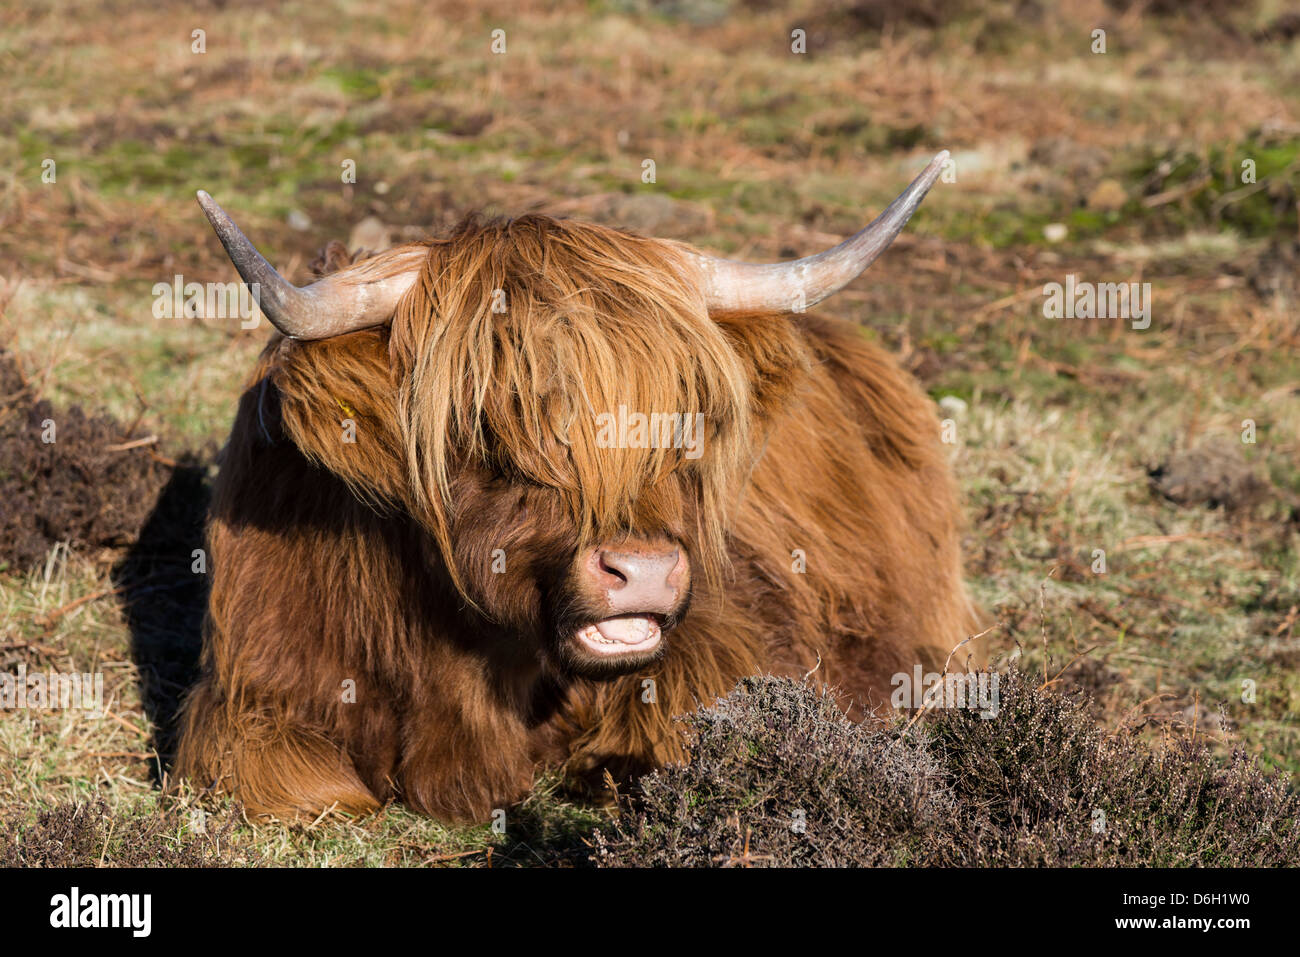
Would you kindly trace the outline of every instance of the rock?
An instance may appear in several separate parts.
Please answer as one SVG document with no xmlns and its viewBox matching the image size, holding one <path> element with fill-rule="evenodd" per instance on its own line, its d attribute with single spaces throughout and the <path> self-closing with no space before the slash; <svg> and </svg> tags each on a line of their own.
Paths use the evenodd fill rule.
<svg viewBox="0 0 1300 957">
<path fill-rule="evenodd" d="M 1069 137 L 1050 137 L 1036 140 L 1028 154 L 1029 163 L 1049 171 L 1055 176 L 1062 176 L 1071 181 L 1089 181 L 1102 173 L 1110 159 L 1107 152 L 1099 148 L 1086 146 Z"/>
<path fill-rule="evenodd" d="M 711 228 L 713 217 L 712 211 L 701 205 L 676 199 L 649 188 L 630 193 L 620 192 L 601 193 L 551 204 L 545 211 L 556 216 L 585 218 L 605 225 L 633 230 L 642 234 L 670 238 L 690 238 Z"/>
<path fill-rule="evenodd" d="M 949 417 L 956 418 L 963 416 L 968 411 L 968 406 L 966 402 L 957 396 L 948 395 L 941 398 L 938 403 L 940 410 Z"/>
<path fill-rule="evenodd" d="M 1127 193 L 1119 182 L 1113 179 L 1102 179 L 1090 193 L 1087 199 L 1087 206 L 1092 209 L 1103 211 L 1117 211 L 1127 202 Z"/>
<path fill-rule="evenodd" d="M 373 253 L 381 252 L 391 247 L 391 231 L 389 227 L 376 217 L 372 215 L 364 218 L 354 226 L 349 236 L 347 247 L 353 254 L 363 249 Z"/>
<path fill-rule="evenodd" d="M 1221 439 L 1203 443 L 1193 449 L 1176 452 L 1164 463 L 1149 472 L 1153 488 L 1167 499 L 1183 506 L 1222 507 L 1230 511 L 1247 509 L 1263 500 L 1272 488 L 1244 458 L 1242 446 L 1230 440 Z"/>
</svg>

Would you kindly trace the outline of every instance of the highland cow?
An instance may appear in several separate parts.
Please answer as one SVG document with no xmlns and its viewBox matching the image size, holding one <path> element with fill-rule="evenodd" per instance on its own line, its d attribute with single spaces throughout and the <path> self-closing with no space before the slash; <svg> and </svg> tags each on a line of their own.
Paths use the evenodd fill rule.
<svg viewBox="0 0 1300 957">
<path fill-rule="evenodd" d="M 892 241 L 940 174 L 944 153 L 870 227 L 831 250 L 792 263 L 753 265 L 709 257 L 685 245 L 540 215 L 462 224 L 448 238 L 406 245 L 354 262 L 334 244 L 331 271 L 301 289 L 284 281 L 205 192 L 199 199 L 231 258 L 276 329 L 242 398 L 215 487 L 208 529 L 212 578 L 201 677 L 186 701 L 176 771 L 198 785 L 234 794 L 252 813 L 294 816 L 335 808 L 363 813 L 393 799 L 443 820 L 479 820 L 525 795 L 539 767 L 562 766 L 574 782 L 619 779 L 685 756 L 676 717 L 727 692 L 746 674 L 814 675 L 837 690 L 853 717 L 888 705 L 892 675 L 942 668 L 951 650 L 978 627 L 959 569 L 959 509 L 932 402 L 857 326 L 803 312 L 859 275 Z M 657 414 L 675 425 L 635 441 L 626 431 Z M 672 430 L 699 423 L 690 445 Z"/>
</svg>

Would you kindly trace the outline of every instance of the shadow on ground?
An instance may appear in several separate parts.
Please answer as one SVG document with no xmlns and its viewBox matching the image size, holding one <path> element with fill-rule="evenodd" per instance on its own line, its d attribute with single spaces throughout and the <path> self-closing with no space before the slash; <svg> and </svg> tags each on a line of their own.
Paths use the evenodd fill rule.
<svg viewBox="0 0 1300 957">
<path fill-rule="evenodd" d="M 206 556 L 203 531 L 210 495 L 205 466 L 191 455 L 180 461 L 159 495 L 138 536 L 123 559 L 113 568 L 113 584 L 120 590 L 123 610 L 131 635 L 131 652 L 139 673 L 142 703 L 155 731 L 151 743 L 167 767 L 174 752 L 177 716 L 182 699 L 197 675 L 201 638 L 201 628 L 207 596 Z M 161 768 L 154 766 L 155 783 L 159 783 Z"/>
</svg>

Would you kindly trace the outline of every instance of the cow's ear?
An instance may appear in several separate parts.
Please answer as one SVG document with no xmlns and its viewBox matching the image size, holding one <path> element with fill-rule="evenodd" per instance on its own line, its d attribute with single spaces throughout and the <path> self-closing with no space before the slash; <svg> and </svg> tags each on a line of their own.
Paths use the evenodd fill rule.
<svg viewBox="0 0 1300 957">
<path fill-rule="evenodd" d="M 787 314 L 765 313 L 731 313 L 715 316 L 714 320 L 727 336 L 736 352 L 745 363 L 752 390 L 754 406 L 760 420 L 769 419 L 790 405 L 809 368 L 810 356 L 797 326 Z"/>
<path fill-rule="evenodd" d="M 370 258 L 375 254 L 367 249 L 360 249 L 350 252 L 345 244 L 337 240 L 332 240 L 319 250 L 316 256 L 308 265 L 309 271 L 318 279 L 340 271 L 365 259 Z"/>
<path fill-rule="evenodd" d="M 395 502 L 405 501 L 405 455 L 398 429 L 397 393 L 388 362 L 388 330 L 382 327 L 324 340 L 292 343 L 282 351 L 271 381 L 277 390 L 284 433 L 309 459 L 343 479 L 365 498 Z"/>
<path fill-rule="evenodd" d="M 309 263 L 308 268 L 315 278 L 320 278 L 341 270 L 353 264 L 354 259 L 344 244 L 337 240 L 333 240 L 319 250 L 315 258 Z"/>
</svg>

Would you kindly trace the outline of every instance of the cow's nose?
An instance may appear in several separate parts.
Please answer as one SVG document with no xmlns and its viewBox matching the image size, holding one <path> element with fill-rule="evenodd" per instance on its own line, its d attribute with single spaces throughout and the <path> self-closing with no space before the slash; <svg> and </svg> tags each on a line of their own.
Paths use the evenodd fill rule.
<svg viewBox="0 0 1300 957">
<path fill-rule="evenodd" d="M 588 570 L 607 599 L 612 614 L 671 614 L 680 603 L 682 583 L 685 575 L 686 559 L 681 549 L 618 549 L 596 548 L 589 559 Z"/>
</svg>

